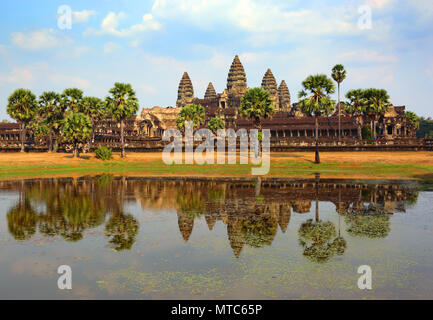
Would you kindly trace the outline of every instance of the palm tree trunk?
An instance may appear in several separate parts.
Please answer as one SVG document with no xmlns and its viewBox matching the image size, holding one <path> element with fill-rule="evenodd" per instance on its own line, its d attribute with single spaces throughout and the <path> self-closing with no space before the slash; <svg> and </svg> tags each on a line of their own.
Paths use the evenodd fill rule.
<svg viewBox="0 0 433 320">
<path fill-rule="evenodd" d="M 319 128 L 318 116 L 315 116 L 315 149 L 316 147 L 315 154 L 315 162 L 316 164 L 320 164 L 319 146 L 318 138 Z"/>
<path fill-rule="evenodd" d="M 50 154 L 53 150 L 53 135 L 51 130 L 50 129 L 49 140 L 49 144 L 48 151 Z"/>
<path fill-rule="evenodd" d="M 341 114 L 340 97 L 340 83 L 338 83 L 338 135 L 340 141 L 341 139 Z"/>
<path fill-rule="evenodd" d="M 21 148 L 20 152 L 25 152 L 24 142 L 25 136 L 25 126 L 24 122 L 21 122 L 20 124 L 21 128 L 20 132 L 21 138 L 20 136 L 21 144 Z"/>
<path fill-rule="evenodd" d="M 121 120 L 120 128 L 121 130 L 121 157 L 124 158 L 125 158 L 126 154 L 125 156 L 125 149 L 124 132 L 124 120 Z"/>
</svg>

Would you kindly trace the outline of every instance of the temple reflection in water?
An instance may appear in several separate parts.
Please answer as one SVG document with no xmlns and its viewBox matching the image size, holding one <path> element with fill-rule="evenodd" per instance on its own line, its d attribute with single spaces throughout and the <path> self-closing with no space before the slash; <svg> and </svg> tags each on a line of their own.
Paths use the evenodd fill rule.
<svg viewBox="0 0 433 320">
<path fill-rule="evenodd" d="M 390 216 L 396 212 L 405 212 L 406 206 L 416 203 L 418 192 L 414 186 L 402 184 L 382 184 L 346 183 L 318 180 L 291 182 L 272 181 L 234 182 L 199 180 L 195 181 L 128 178 L 113 178 L 107 175 L 94 178 L 72 179 L 54 179 L 8 182 L 0 182 L 0 192 L 5 193 L 19 193 L 18 201 L 7 210 L 8 230 L 16 241 L 28 241 L 38 233 L 44 237 L 60 237 L 67 241 L 80 241 L 88 230 L 99 227 L 103 229 L 108 245 L 117 251 L 132 249 L 140 228 L 137 218 L 125 209 L 127 203 L 138 202 L 143 210 L 176 210 L 179 230 L 182 240 L 187 242 L 194 230 L 194 222 L 198 219 L 205 219 L 210 232 L 219 221 L 226 226 L 227 237 L 235 257 L 239 257 L 244 247 L 260 248 L 271 245 L 278 232 L 286 233 L 293 214 L 305 215 L 305 221 L 300 225 L 297 236 L 305 257 L 316 262 L 327 261 L 331 256 L 344 254 L 347 244 L 341 233 L 340 219 L 344 219 L 347 234 L 355 237 L 384 238 L 390 233 Z M 321 220 L 318 202 L 330 202 L 334 204 L 339 223 Z"/>
</svg>

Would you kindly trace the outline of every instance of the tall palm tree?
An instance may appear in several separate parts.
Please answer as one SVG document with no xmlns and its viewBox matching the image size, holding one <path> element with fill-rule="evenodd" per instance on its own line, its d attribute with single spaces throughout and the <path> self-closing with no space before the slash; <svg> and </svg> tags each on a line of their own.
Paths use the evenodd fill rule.
<svg viewBox="0 0 433 320">
<path fill-rule="evenodd" d="M 65 89 L 61 96 L 61 99 L 62 107 L 69 112 L 82 112 L 82 107 L 83 93 L 84 92 L 79 89 L 75 88 L 67 88 L 69 89 Z"/>
<path fill-rule="evenodd" d="M 62 121 L 64 117 L 65 105 L 61 103 L 61 96 L 55 92 L 43 92 L 38 101 L 39 105 L 38 113 L 42 120 L 42 124 L 48 128 L 49 141 L 49 145 L 48 152 L 52 152 L 54 148 L 53 147 L 53 143 L 54 135 L 59 133 Z"/>
<path fill-rule="evenodd" d="M 33 118 L 37 111 L 37 102 L 36 97 L 30 90 L 22 89 L 18 89 L 12 93 L 8 100 L 7 113 L 20 124 L 20 132 L 21 148 L 21 152 L 25 152 L 24 142 L 25 144 L 25 131 L 28 125 Z"/>
<path fill-rule="evenodd" d="M 178 129 L 182 131 L 185 130 L 185 123 L 189 121 L 193 122 L 193 129 L 196 129 L 200 127 L 205 121 L 205 109 L 203 106 L 194 104 L 190 104 L 182 108 L 176 120 L 176 124 Z"/>
<path fill-rule="evenodd" d="M 302 111 L 310 116 L 314 115 L 315 119 L 315 138 L 316 142 L 315 163 L 319 165 L 320 160 L 318 140 L 319 124 L 318 117 L 324 114 L 327 115 L 333 111 L 335 102 L 331 100 L 330 95 L 335 92 L 335 87 L 331 79 L 329 79 L 325 74 L 319 74 L 315 75 L 311 75 L 304 80 L 302 84 L 304 89 L 299 92 L 298 96 L 300 100 L 298 104 Z"/>
<path fill-rule="evenodd" d="M 96 97 L 84 97 L 82 102 L 82 106 L 81 111 L 82 112 L 90 118 L 92 125 L 93 129 L 94 129 L 97 122 L 103 119 L 106 115 L 106 106 L 103 100 L 100 99 Z M 94 141 L 95 134 L 95 130 L 93 130 L 92 136 Z"/>
<path fill-rule="evenodd" d="M 340 85 L 346 78 L 346 71 L 343 65 L 339 64 L 336 64 L 332 70 L 332 76 L 333 80 L 337 82 L 338 88 L 338 133 L 339 140 L 341 137 L 341 116 L 340 95 Z"/>
<path fill-rule="evenodd" d="M 384 114 L 388 110 L 389 102 L 389 96 L 386 90 L 382 89 L 377 89 L 372 88 L 364 90 L 364 97 L 366 101 L 365 110 L 365 115 L 369 116 L 371 120 L 371 126 L 375 140 L 377 136 L 376 127 L 376 122 L 379 116 Z"/>
<path fill-rule="evenodd" d="M 125 150 L 124 127 L 124 121 L 129 118 L 135 115 L 139 108 L 139 104 L 135 92 L 130 84 L 120 83 L 115 83 L 113 88 L 109 90 L 110 96 L 106 98 L 106 103 L 107 109 L 114 120 L 120 122 L 121 136 L 121 156 L 123 159 L 126 155 Z"/>
</svg>

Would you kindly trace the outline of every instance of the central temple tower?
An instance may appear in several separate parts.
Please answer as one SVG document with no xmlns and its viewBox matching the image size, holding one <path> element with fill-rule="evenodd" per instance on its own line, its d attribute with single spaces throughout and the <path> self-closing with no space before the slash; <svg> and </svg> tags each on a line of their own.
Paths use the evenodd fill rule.
<svg viewBox="0 0 433 320">
<path fill-rule="evenodd" d="M 227 90 L 229 95 L 241 96 L 246 92 L 247 88 L 247 80 L 245 71 L 243 66 L 237 54 L 233 61 L 229 71 L 227 82 Z"/>
</svg>

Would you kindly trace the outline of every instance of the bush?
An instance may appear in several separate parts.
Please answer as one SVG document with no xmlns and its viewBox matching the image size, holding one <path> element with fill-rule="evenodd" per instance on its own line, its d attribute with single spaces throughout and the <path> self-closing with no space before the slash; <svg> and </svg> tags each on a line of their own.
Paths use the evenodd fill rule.
<svg viewBox="0 0 433 320">
<path fill-rule="evenodd" d="M 104 160 L 109 160 L 111 157 L 112 149 L 104 146 L 99 146 L 101 147 L 98 147 L 95 153 L 96 153 L 96 158 L 100 159 L 106 161 Z"/>
<path fill-rule="evenodd" d="M 368 126 L 363 126 L 361 131 L 362 135 L 362 139 L 365 140 L 371 140 L 373 139 L 373 135 L 370 127 Z"/>
</svg>

